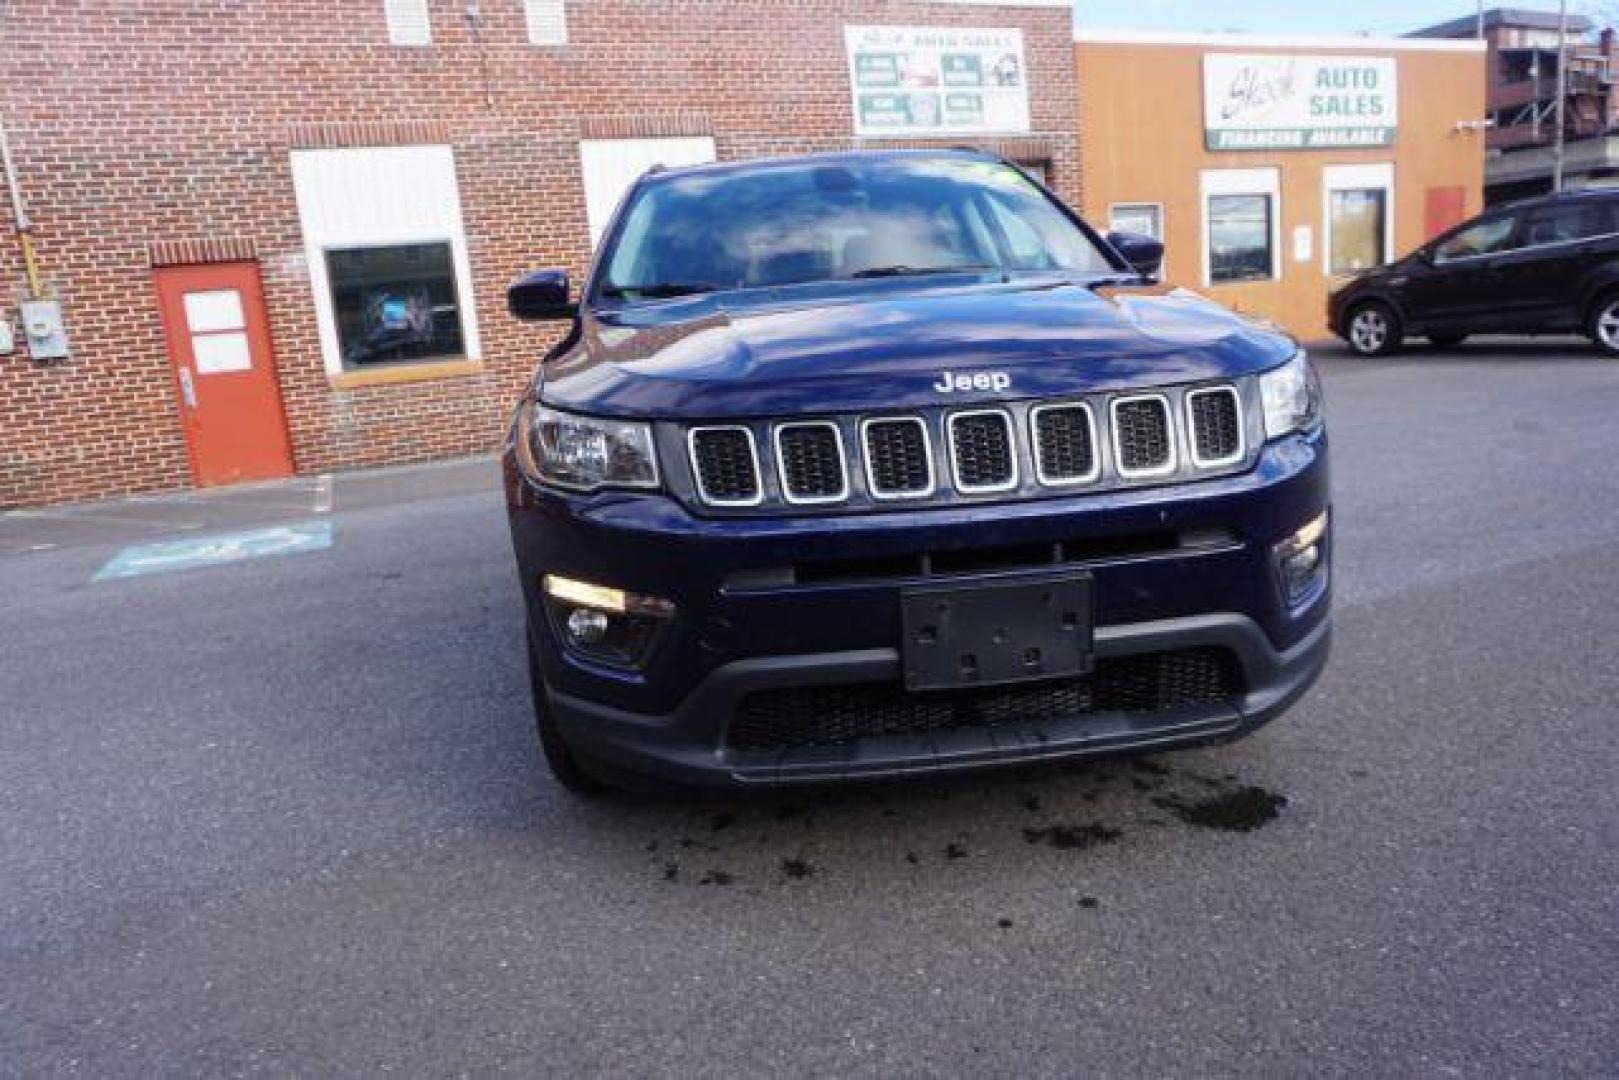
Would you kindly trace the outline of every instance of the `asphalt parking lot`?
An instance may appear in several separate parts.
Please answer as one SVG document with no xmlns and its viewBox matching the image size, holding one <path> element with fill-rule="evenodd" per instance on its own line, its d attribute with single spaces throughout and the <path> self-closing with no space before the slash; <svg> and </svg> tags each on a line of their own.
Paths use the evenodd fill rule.
<svg viewBox="0 0 1619 1080">
<path fill-rule="evenodd" d="M 1283 721 L 1237 745 L 1086 766 L 762 799 L 568 798 L 542 774 L 532 736 L 517 590 L 492 466 L 486 461 L 0 518 L 0 1074 L 254 1073 L 797 1074 L 1615 1073 L 1619 1058 L 1619 363 L 1558 343 L 1414 352 L 1380 363 L 1326 357 L 1338 538 L 1336 655 L 1316 692 Z M 285 525 L 279 552 L 210 568 L 106 572 L 126 546 Z"/>
</svg>

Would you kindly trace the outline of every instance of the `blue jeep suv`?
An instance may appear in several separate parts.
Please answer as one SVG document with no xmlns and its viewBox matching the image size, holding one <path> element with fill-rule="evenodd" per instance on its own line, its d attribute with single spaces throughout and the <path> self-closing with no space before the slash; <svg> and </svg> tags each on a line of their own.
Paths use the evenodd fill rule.
<svg viewBox="0 0 1619 1080">
<path fill-rule="evenodd" d="M 650 171 L 625 195 L 577 301 L 563 271 L 535 271 L 512 285 L 507 302 L 517 317 L 570 322 L 518 406 L 503 461 L 509 518 L 524 597 L 540 745 L 557 780 L 572 790 L 643 783 L 764 786 L 882 778 L 1208 742 L 1243 735 L 1279 714 L 1312 684 L 1327 659 L 1330 553 L 1327 451 L 1318 380 L 1295 341 L 1183 291 L 1152 284 L 1163 249 L 1148 237 L 1098 234 L 1013 164 L 969 151 L 844 153 Z"/>
</svg>

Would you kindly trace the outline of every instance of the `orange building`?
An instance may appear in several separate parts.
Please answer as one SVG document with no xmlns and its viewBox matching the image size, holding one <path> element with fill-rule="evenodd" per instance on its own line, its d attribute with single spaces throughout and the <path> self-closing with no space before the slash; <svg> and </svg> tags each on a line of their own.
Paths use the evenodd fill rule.
<svg viewBox="0 0 1619 1080">
<path fill-rule="evenodd" d="M 1407 38 L 1290 38 L 1216 34 L 1158 34 L 1080 29 L 1076 33 L 1083 213 L 1098 226 L 1152 234 L 1166 242 L 1165 280 L 1199 290 L 1230 307 L 1277 322 L 1305 340 L 1326 336 L 1324 306 L 1332 278 L 1395 258 L 1482 208 L 1486 103 L 1485 50 L 1482 42 Z"/>
</svg>

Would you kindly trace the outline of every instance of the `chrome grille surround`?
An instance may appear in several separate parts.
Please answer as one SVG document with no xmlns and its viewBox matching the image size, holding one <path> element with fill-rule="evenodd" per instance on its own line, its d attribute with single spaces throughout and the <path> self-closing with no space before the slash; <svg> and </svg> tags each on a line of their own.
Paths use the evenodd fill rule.
<svg viewBox="0 0 1619 1080">
<path fill-rule="evenodd" d="M 1230 384 L 1189 390 L 1184 396 L 1187 442 L 1193 463 L 1199 468 L 1213 468 L 1231 464 L 1243 459 L 1246 454 L 1245 422 L 1241 396 Z M 1203 438 L 1213 420 L 1202 419 L 1198 403 L 1206 400 L 1211 402 L 1222 397 L 1229 400 L 1231 409 L 1229 421 L 1234 448 L 1225 454 L 1217 454 L 1207 457 L 1202 454 Z"/>
<path fill-rule="evenodd" d="M 1232 476 L 1251 467 L 1265 444 L 1256 378 L 1241 376 L 1217 382 L 1190 383 L 1115 392 L 1104 390 L 1048 399 L 995 400 L 957 406 L 929 403 L 887 411 L 738 419 L 691 426 L 672 420 L 658 422 L 656 430 L 672 493 L 691 507 L 726 514 L 844 513 L 887 509 L 1033 500 Z M 966 465 L 975 446 L 980 460 L 976 468 Z M 713 460 L 704 462 L 698 448 L 712 452 Z M 1199 425 L 1208 425 L 1199 446 Z"/>
<path fill-rule="evenodd" d="M 927 422 L 920 416 L 915 415 L 870 416 L 860 422 L 862 454 L 868 491 L 875 500 L 886 500 L 925 498 L 931 496 L 937 488 L 932 441 Z M 877 470 L 883 467 L 874 461 L 880 455 L 873 452 L 872 428 L 894 424 L 914 424 L 921 434 L 922 452 L 926 466 L 927 482 L 925 487 L 911 488 L 884 488 L 878 483 Z"/>
<path fill-rule="evenodd" d="M 841 429 L 837 423 L 828 420 L 786 422 L 776 425 L 772 431 L 777 470 L 783 498 L 789 503 L 796 505 L 817 505 L 844 502 L 850 494 L 847 460 Z M 795 490 L 795 470 L 783 439 L 798 432 L 831 431 L 833 451 L 840 487 L 834 492 L 803 494 Z M 826 462 L 816 462 L 817 470 L 824 469 Z"/>
<path fill-rule="evenodd" d="M 947 415 L 945 422 L 948 435 L 951 470 L 956 490 L 966 494 L 982 494 L 1014 490 L 1019 483 L 1018 449 L 1011 415 L 1003 409 L 989 408 L 957 411 Z M 965 435 L 957 429 L 962 422 L 988 417 L 997 419 L 1001 438 L 1005 441 L 998 447 L 984 443 L 981 438 L 969 443 L 973 435 Z M 964 473 L 976 471 L 985 466 L 999 468 L 992 463 L 980 463 L 977 459 L 998 453 L 1005 456 L 1005 479 L 975 481 L 967 478 Z"/>
<path fill-rule="evenodd" d="M 755 438 L 752 429 L 745 424 L 726 425 L 699 426 L 689 429 L 687 440 L 691 468 L 698 493 L 703 502 L 716 507 L 753 507 L 763 502 L 764 488 Z M 716 495 L 710 489 L 705 479 L 705 456 L 699 444 L 704 436 L 724 433 L 740 433 L 745 437 L 747 450 L 747 466 L 751 473 L 752 494 L 746 496 Z M 716 466 L 712 459 L 707 459 L 711 469 Z M 733 463 L 727 462 L 722 465 L 729 468 Z"/>
<path fill-rule="evenodd" d="M 1129 480 L 1166 476 L 1175 472 L 1180 462 L 1176 446 L 1176 428 L 1173 411 L 1165 393 L 1146 393 L 1117 397 L 1109 403 L 1115 469 L 1122 478 Z M 1135 455 L 1126 444 L 1127 438 L 1134 444 L 1137 435 L 1125 432 L 1125 424 L 1133 421 L 1121 421 L 1121 411 L 1138 412 L 1130 407 L 1141 404 L 1155 404 L 1162 427 L 1163 453 L 1161 461 L 1147 465 L 1133 465 L 1126 463 Z"/>
<path fill-rule="evenodd" d="M 1073 486 L 1093 483 L 1100 479 L 1102 459 L 1101 448 L 1097 440 L 1095 413 L 1088 401 L 1070 402 L 1035 405 L 1030 411 L 1030 440 L 1036 476 L 1042 486 L 1051 487 Z M 1043 418 L 1060 416 L 1069 413 L 1077 413 L 1083 417 L 1087 453 L 1089 460 L 1089 467 L 1071 475 L 1054 476 L 1047 473 L 1046 437 L 1042 425 Z"/>
</svg>

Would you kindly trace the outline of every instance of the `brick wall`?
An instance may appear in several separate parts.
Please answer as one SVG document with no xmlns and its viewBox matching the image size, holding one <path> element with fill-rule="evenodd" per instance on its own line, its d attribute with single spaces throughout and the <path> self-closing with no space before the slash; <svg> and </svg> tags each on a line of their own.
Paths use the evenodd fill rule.
<svg viewBox="0 0 1619 1080">
<path fill-rule="evenodd" d="M 151 278 L 153 263 L 254 255 L 260 262 L 297 470 L 310 472 L 470 453 L 495 446 L 509 405 L 554 331 L 516 323 L 504 310 L 503 286 L 522 269 L 562 264 L 581 274 L 589 248 L 577 145 L 580 137 L 710 133 L 722 159 L 860 145 L 853 137 L 842 28 L 847 24 L 1021 27 L 1031 88 L 1031 134 L 1001 146 L 1010 155 L 1048 157 L 1052 184 L 1078 201 L 1074 69 L 1069 9 L 890 0 L 579 0 L 568 3 L 568 46 L 528 46 L 520 0 L 481 0 L 481 49 L 466 24 L 463 0 L 431 0 L 434 45 L 422 49 L 389 45 L 381 0 L 0 0 L 0 105 L 31 212 L 43 278 L 64 304 L 74 358 L 53 365 L 0 356 L 0 508 L 184 486 L 190 479 Z M 484 358 L 478 373 L 434 381 L 338 388 L 323 367 L 290 170 L 292 148 L 446 142 L 455 152 Z M 0 298 L 9 318 L 23 289 L 20 257 L 7 229 L 0 241 Z"/>
</svg>

